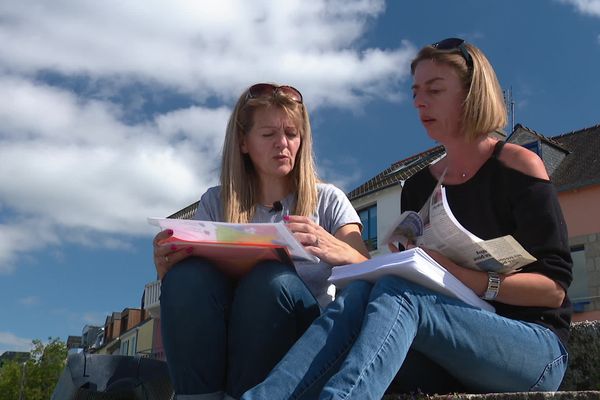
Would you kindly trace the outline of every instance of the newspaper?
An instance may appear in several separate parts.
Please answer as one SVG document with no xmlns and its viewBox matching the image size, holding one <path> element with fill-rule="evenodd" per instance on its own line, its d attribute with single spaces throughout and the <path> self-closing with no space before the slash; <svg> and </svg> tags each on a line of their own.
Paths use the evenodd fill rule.
<svg viewBox="0 0 600 400">
<path fill-rule="evenodd" d="M 452 213 L 447 200 L 445 187 L 441 183 L 444 175 L 442 175 L 429 199 L 418 213 L 413 211 L 403 212 L 382 237 L 382 244 L 401 242 L 405 246 L 411 244 L 438 251 L 459 265 L 473 269 L 509 274 L 536 260 L 533 256 L 529 253 L 510 235 L 500 237 L 485 241 L 470 232 L 462 226 Z"/>
</svg>

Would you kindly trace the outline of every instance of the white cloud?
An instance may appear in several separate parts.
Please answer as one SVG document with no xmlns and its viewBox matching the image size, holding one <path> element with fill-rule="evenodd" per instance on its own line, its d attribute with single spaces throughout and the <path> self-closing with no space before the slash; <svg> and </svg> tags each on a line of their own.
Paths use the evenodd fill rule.
<svg viewBox="0 0 600 400">
<path fill-rule="evenodd" d="M 24 2 L 4 2 L 0 9 L 3 18 L 0 24 L 0 65 L 8 70 L 31 74 L 42 71 L 54 71 L 67 76 L 85 76 L 97 79 L 120 79 L 124 82 L 150 82 L 193 95 L 200 99 L 212 96 L 232 100 L 250 81 L 271 80 L 293 83 L 305 91 L 312 106 L 327 102 L 358 100 L 362 96 L 353 94 L 351 89 L 377 87 L 380 81 L 402 79 L 407 73 L 407 62 L 415 49 L 405 43 L 397 49 L 388 50 L 368 49 L 361 51 L 355 47 L 371 21 L 385 10 L 384 0 L 332 1 L 310 1 L 294 0 L 283 2 L 272 0 L 253 1 L 233 0 L 209 3 L 185 0 L 166 3 L 159 1 L 136 1 L 74 2 L 63 0 L 50 3 L 40 0 Z M 331 87 L 350 97 L 331 97 Z M 394 93 L 394 85 L 387 85 L 383 95 Z"/>
<path fill-rule="evenodd" d="M 58 237 L 51 226 L 41 218 L 28 218 L 17 217 L 10 221 L 6 222 L 0 224 L 0 274 L 11 272 L 16 268 L 17 255 L 27 256 L 31 251 L 40 249 L 52 244 L 55 245 L 59 243 Z"/>
<path fill-rule="evenodd" d="M 25 338 L 20 338 L 13 334 L 14 333 L 0 331 L 0 355 L 7 351 L 30 351 L 32 347 L 32 340 Z"/>
<path fill-rule="evenodd" d="M 28 296 L 21 298 L 17 301 L 21 304 L 26 306 L 30 306 L 39 304 L 40 300 L 39 297 L 35 296 Z"/>
<path fill-rule="evenodd" d="M 355 188 L 349 185 L 354 184 L 362 175 L 361 165 L 360 160 L 351 157 L 347 157 L 343 160 L 337 160 L 334 162 L 326 158 L 322 159 L 318 164 L 319 170 L 319 177 L 326 182 L 331 183 L 346 192 L 347 192 Z"/>
<path fill-rule="evenodd" d="M 578 12 L 587 15 L 598 17 L 600 17 L 600 0 L 559 0 L 563 3 L 569 4 L 575 6 Z"/>
<path fill-rule="evenodd" d="M 13 101 L 0 103 L 0 118 L 6 123 L 0 129 L 0 157 L 3 161 L 3 172 L 0 176 L 0 201 L 4 208 L 17 213 L 16 219 L 0 221 L 0 271 L 12 270 L 10 261 L 15 254 L 37 249 L 59 242 L 57 228 L 77 230 L 72 239 L 85 243 L 86 231 L 107 233 L 144 234 L 151 229 L 144 220 L 149 216 L 163 216 L 196 200 L 204 189 L 215 181 L 222 136 L 229 112 L 226 108 L 207 109 L 192 107 L 156 116 L 153 120 L 135 125 L 127 125 L 120 121 L 113 104 L 95 100 L 79 99 L 66 90 L 12 78 L 0 77 L 0 84 Z"/>
<path fill-rule="evenodd" d="M 393 49 L 361 48 L 361 37 L 386 6 L 383 0 L 244 1 L 234 0 L 207 3 L 190 0 L 162 1 L 54 1 L 0 2 L 0 87 L 4 88 L 0 105 L 0 161 L 0 273 L 13 271 L 18 261 L 33 251 L 67 242 L 126 249 L 128 245 L 120 236 L 150 234 L 155 230 L 146 224 L 146 216 L 165 216 L 193 202 L 210 185 L 216 183 L 222 141 L 231 105 L 244 87 L 255 81 L 285 82 L 300 88 L 309 107 L 332 106 L 360 110 L 363 103 L 372 99 L 399 101 L 400 84 L 408 77 L 408 64 L 416 49 L 409 43 L 401 41 Z M 344 186 L 344 177 L 329 175 Z"/>
</svg>

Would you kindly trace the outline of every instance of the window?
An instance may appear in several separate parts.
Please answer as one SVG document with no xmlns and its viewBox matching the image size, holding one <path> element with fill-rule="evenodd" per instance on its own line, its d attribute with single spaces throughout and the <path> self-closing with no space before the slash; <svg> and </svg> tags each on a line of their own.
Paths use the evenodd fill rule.
<svg viewBox="0 0 600 400">
<path fill-rule="evenodd" d="M 122 355 L 128 355 L 129 349 L 129 342 L 128 340 L 121 342 L 121 346 L 119 354 Z"/>
<path fill-rule="evenodd" d="M 534 141 L 527 143 L 522 144 L 522 148 L 523 147 L 535 153 L 539 156 L 542 157 L 542 154 L 540 142 L 538 140 L 534 140 Z"/>
<path fill-rule="evenodd" d="M 361 222 L 363 226 L 362 234 L 362 238 L 366 246 L 369 251 L 376 250 L 377 248 L 377 207 L 378 206 L 374 205 L 367 208 L 363 209 L 358 212 Z"/>
<path fill-rule="evenodd" d="M 569 297 L 573 304 L 573 310 L 576 312 L 581 312 L 585 311 L 585 305 L 589 304 L 590 300 L 586 267 L 585 251 L 584 246 L 579 246 L 571 248 L 571 254 L 573 262 L 573 281 L 568 290 Z"/>
</svg>

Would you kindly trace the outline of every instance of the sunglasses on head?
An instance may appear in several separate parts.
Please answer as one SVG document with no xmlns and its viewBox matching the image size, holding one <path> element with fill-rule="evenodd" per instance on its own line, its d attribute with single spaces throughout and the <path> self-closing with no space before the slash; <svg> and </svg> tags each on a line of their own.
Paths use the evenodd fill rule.
<svg viewBox="0 0 600 400">
<path fill-rule="evenodd" d="M 448 38 L 441 41 L 432 44 L 431 46 L 439 50 L 454 50 L 458 49 L 461 53 L 466 62 L 469 69 L 473 69 L 473 60 L 467 49 L 465 45 L 465 40 L 458 38 Z"/>
<path fill-rule="evenodd" d="M 274 96 L 278 93 L 282 94 L 294 101 L 300 104 L 304 102 L 301 94 L 298 90 L 291 86 L 283 85 L 285 86 L 277 86 L 272 84 L 266 83 L 258 83 L 250 87 L 246 96 L 246 100 L 253 98 L 260 98 Z"/>
</svg>

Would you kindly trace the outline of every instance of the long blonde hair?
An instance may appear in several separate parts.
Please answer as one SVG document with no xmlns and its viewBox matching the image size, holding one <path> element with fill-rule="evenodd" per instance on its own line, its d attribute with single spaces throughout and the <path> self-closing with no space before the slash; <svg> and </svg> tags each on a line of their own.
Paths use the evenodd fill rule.
<svg viewBox="0 0 600 400">
<path fill-rule="evenodd" d="M 255 213 L 257 203 L 259 180 L 255 169 L 248 155 L 241 152 L 241 138 L 251 130 L 255 121 L 253 120 L 256 110 L 271 107 L 277 107 L 283 110 L 295 124 L 299 131 L 301 139 L 300 147 L 297 153 L 294 167 L 290 174 L 291 189 L 296 193 L 296 208 L 290 212 L 297 215 L 308 216 L 313 214 L 317 207 L 317 187 L 318 179 L 313 155 L 312 136 L 308 113 L 304 105 L 295 101 L 280 91 L 275 91 L 272 96 L 250 98 L 247 88 L 238 100 L 228 122 L 222 153 L 221 174 L 220 178 L 223 215 L 226 222 L 244 223 L 251 221 Z"/>
<path fill-rule="evenodd" d="M 431 60 L 448 65 L 455 70 L 462 82 L 467 94 L 463 103 L 462 127 L 467 140 L 472 141 L 478 137 L 503 128 L 507 123 L 507 113 L 502 91 L 495 72 L 489 61 L 480 49 L 471 44 L 463 43 L 473 62 L 472 68 L 469 67 L 459 48 L 452 50 L 441 50 L 429 45 L 422 48 L 411 63 L 411 72 L 413 76 L 418 63 L 424 60 Z"/>
</svg>

